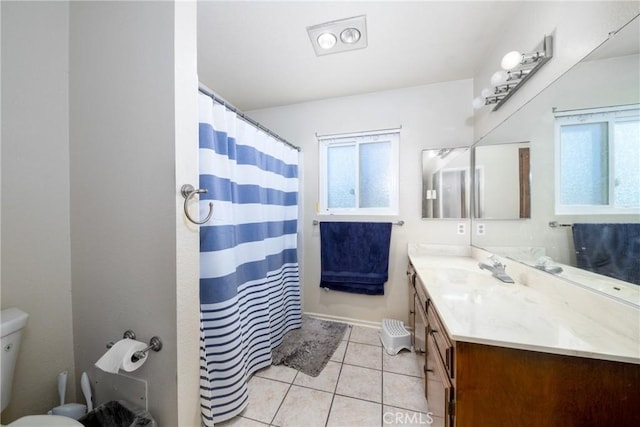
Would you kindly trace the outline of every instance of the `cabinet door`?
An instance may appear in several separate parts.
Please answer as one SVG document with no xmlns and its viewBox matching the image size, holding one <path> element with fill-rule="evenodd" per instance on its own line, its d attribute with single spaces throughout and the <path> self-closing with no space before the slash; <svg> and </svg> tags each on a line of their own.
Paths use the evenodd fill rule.
<svg viewBox="0 0 640 427">
<path fill-rule="evenodd" d="M 449 427 L 453 425 L 453 416 L 452 411 L 454 395 L 453 391 L 453 387 L 441 359 L 432 336 L 427 334 L 427 343 L 425 375 L 425 391 L 428 404 L 428 410 L 433 420 L 433 426 L 438 426 Z"/>
<path fill-rule="evenodd" d="M 425 312 L 420 299 L 416 293 L 413 297 L 414 303 L 414 323 L 414 350 L 417 352 L 426 352 L 426 330 L 427 320 Z"/>
<path fill-rule="evenodd" d="M 411 345 L 416 349 L 415 342 L 415 321 L 416 313 L 414 281 L 415 275 L 415 270 L 414 272 L 413 267 L 410 263 L 407 270 L 407 276 L 409 288 L 408 291 L 409 312 L 408 315 L 409 322 L 408 323 L 409 329 L 412 331 L 411 336 Z"/>
</svg>

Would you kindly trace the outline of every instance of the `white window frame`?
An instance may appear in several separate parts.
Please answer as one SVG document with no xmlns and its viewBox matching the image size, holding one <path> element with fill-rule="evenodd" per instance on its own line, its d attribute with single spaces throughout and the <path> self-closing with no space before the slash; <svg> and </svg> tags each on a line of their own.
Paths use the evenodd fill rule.
<svg viewBox="0 0 640 427">
<path fill-rule="evenodd" d="M 344 134 L 337 134 L 317 136 L 319 151 L 319 190 L 318 215 L 399 215 L 399 149 L 400 129 L 385 129 L 385 130 Z M 391 144 L 390 172 L 391 176 L 390 189 L 390 206 L 383 208 L 364 208 L 358 207 L 359 201 L 359 178 L 360 144 L 388 142 Z M 327 154 L 329 147 L 345 146 L 346 145 L 356 145 L 356 181 L 355 185 L 356 207 L 352 208 L 328 208 L 327 170 Z"/>
<path fill-rule="evenodd" d="M 555 214 L 560 215 L 593 215 L 616 214 L 633 214 L 640 213 L 640 206 L 634 207 L 616 207 L 614 198 L 615 174 L 615 161 L 614 157 L 615 135 L 614 128 L 616 122 L 622 122 L 626 120 L 640 120 L 640 104 L 632 104 L 630 105 L 554 112 L 555 120 L 554 128 L 555 150 Z M 560 131 L 562 126 L 584 124 L 590 123 L 607 123 L 609 163 L 609 190 L 608 204 L 604 205 L 579 204 L 565 205 L 561 204 L 561 135 Z"/>
</svg>

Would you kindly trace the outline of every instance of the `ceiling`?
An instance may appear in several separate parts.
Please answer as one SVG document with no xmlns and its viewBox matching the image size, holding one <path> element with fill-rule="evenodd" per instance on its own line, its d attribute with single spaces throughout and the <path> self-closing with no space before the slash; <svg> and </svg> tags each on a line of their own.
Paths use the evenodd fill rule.
<svg viewBox="0 0 640 427">
<path fill-rule="evenodd" d="M 489 1 L 380 1 L 376 2 L 346 1 L 333 2 L 307 1 L 268 2 L 264 1 L 206 1 L 198 0 L 198 80 L 243 111 L 329 98 L 470 78 L 481 68 L 484 55 L 489 52 L 509 17 L 518 12 L 519 2 Z M 322 56 L 315 55 L 306 30 L 308 26 L 365 14 L 369 46 L 364 49 Z"/>
</svg>

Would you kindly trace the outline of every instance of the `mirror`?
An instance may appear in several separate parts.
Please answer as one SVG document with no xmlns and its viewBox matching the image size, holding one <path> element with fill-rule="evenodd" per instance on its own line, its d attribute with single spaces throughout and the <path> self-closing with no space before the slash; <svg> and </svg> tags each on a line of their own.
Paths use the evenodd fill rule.
<svg viewBox="0 0 640 427">
<path fill-rule="evenodd" d="M 555 159 L 556 117 L 558 112 L 640 104 L 640 58 L 638 54 L 640 41 L 640 17 L 633 20 L 583 60 L 558 79 L 474 145 L 477 154 L 486 149 L 499 150 L 515 141 L 527 141 L 530 145 L 530 163 L 531 185 L 530 219 L 525 221 L 493 221 L 483 227 L 484 234 L 472 233 L 472 245 L 534 265 L 544 255 L 560 265 L 563 271 L 555 274 L 581 286 L 618 298 L 625 302 L 640 306 L 640 286 L 576 268 L 576 252 L 573 241 L 573 224 L 584 223 L 640 223 L 640 215 L 636 212 L 609 214 L 584 213 L 578 214 L 556 214 L 555 197 Z M 474 219 L 473 229 L 491 215 Z M 493 191 L 489 186 L 491 182 L 485 179 L 485 194 Z M 516 180 L 505 175 L 504 179 Z"/>
<path fill-rule="evenodd" d="M 482 145 L 473 148 L 473 163 L 475 172 L 474 181 L 474 218 L 491 219 L 525 219 L 530 218 L 531 205 L 530 192 L 530 144 L 526 142 L 504 144 Z"/>
<path fill-rule="evenodd" d="M 469 173 L 471 160 L 469 148 L 449 148 L 422 150 L 422 218 L 439 218 L 443 219 L 460 218 L 468 218 L 470 209 L 470 181 Z"/>
</svg>

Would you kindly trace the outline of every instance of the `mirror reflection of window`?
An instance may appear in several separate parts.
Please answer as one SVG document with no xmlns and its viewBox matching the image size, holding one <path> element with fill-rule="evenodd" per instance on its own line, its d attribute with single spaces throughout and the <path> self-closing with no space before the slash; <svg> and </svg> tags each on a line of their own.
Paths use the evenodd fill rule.
<svg viewBox="0 0 640 427">
<path fill-rule="evenodd" d="M 582 110 L 556 112 L 556 161 L 558 166 L 556 174 L 556 214 L 598 214 L 623 213 L 640 209 L 640 119 L 640 106 L 633 105 Z"/>
</svg>

